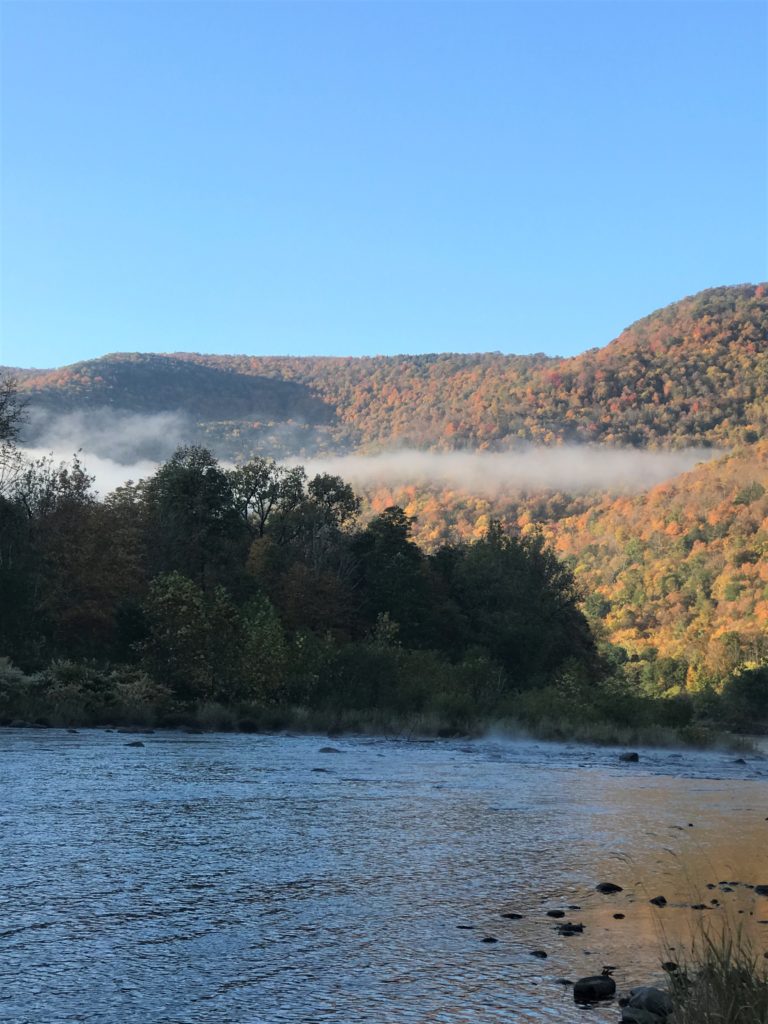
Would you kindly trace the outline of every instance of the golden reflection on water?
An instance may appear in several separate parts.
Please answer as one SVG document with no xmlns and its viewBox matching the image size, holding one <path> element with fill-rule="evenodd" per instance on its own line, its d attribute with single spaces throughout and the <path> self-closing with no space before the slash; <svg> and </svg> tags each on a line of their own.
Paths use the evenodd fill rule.
<svg viewBox="0 0 768 1024">
<path fill-rule="evenodd" d="M 581 946 L 601 964 L 620 964 L 616 978 L 628 985 L 650 982 L 649 972 L 663 978 L 659 969 L 665 950 L 669 960 L 684 962 L 704 932 L 714 936 L 723 931 L 743 936 L 757 956 L 768 955 L 768 897 L 754 893 L 754 885 L 768 886 L 768 803 L 765 784 L 749 782 L 724 785 L 722 781 L 676 780 L 676 786 L 689 788 L 688 819 L 669 821 L 670 793 L 669 779 L 630 779 L 627 784 L 615 779 L 602 779 L 599 799 L 609 804 L 626 801 L 628 814 L 638 813 L 642 803 L 642 822 L 627 817 L 625 837 L 617 834 L 595 859 L 593 868 L 596 881 L 609 881 L 621 885 L 624 891 L 607 896 L 592 891 L 576 900 L 582 909 L 568 914 L 587 925 Z M 660 908 L 649 901 L 662 895 L 668 903 Z"/>
</svg>

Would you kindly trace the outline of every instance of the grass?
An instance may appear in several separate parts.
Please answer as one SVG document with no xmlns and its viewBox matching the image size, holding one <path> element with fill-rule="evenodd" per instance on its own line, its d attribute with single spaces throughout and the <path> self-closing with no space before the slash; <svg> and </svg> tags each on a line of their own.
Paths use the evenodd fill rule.
<svg viewBox="0 0 768 1024">
<path fill-rule="evenodd" d="M 710 927 L 702 929 L 696 936 L 688 960 L 669 976 L 670 993 L 674 1004 L 674 1013 L 671 1019 L 675 1024 L 768 1024 L 768 959 L 756 949 L 740 927 L 714 930 Z"/>
</svg>

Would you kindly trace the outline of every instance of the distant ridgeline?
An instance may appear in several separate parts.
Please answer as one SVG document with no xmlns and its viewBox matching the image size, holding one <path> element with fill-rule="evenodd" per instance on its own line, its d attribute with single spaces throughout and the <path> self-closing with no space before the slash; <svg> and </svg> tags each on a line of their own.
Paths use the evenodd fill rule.
<svg viewBox="0 0 768 1024">
<path fill-rule="evenodd" d="M 193 414 L 202 431 L 209 433 L 221 457 L 260 453 L 282 457 L 326 451 L 375 450 L 399 445 L 436 449 L 503 448 L 520 441 L 548 444 L 567 442 L 660 447 L 699 445 L 725 446 L 757 440 L 766 427 L 768 384 L 768 284 L 710 289 L 655 312 L 631 326 L 609 345 L 569 359 L 493 354 L 346 358 L 117 354 L 50 371 L 14 371 L 35 408 L 64 412 L 105 406 L 131 412 L 182 411 Z"/>
<path fill-rule="evenodd" d="M 596 629 L 641 662 L 647 678 L 670 690 L 767 658 L 768 574 L 765 556 L 768 531 L 768 345 L 768 284 L 713 288 L 654 312 L 631 326 L 609 345 L 569 359 L 498 354 L 333 358 L 120 354 L 50 371 L 14 371 L 31 412 L 26 441 L 49 444 L 57 416 L 108 410 L 114 415 L 180 413 L 188 419 L 184 441 L 207 444 L 223 459 L 241 460 L 255 454 L 304 459 L 335 453 L 374 453 L 392 448 L 505 450 L 523 444 L 582 444 L 651 449 L 714 448 L 731 453 L 636 496 L 507 489 L 489 497 L 465 487 L 405 481 L 363 489 L 369 514 L 396 503 L 417 519 L 413 536 L 430 551 L 455 536 L 468 541 L 483 536 L 493 516 L 525 533 L 538 524 L 572 564 L 589 597 L 584 607 Z"/>
</svg>

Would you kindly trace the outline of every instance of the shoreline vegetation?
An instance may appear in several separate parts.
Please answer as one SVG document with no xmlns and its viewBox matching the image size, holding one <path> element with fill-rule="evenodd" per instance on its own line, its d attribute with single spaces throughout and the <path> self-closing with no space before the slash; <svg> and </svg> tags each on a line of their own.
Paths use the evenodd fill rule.
<svg viewBox="0 0 768 1024">
<path fill-rule="evenodd" d="M 760 954 L 742 928 L 735 926 L 715 930 L 703 928 L 694 938 L 690 952 L 676 970 L 668 973 L 668 987 L 673 1009 L 670 1019 L 675 1024 L 765 1024 L 768 1019 L 768 952 Z"/>
<path fill-rule="evenodd" d="M 26 676 L 4 659 L 0 659 L 0 728 L 74 728 L 119 729 L 129 732 L 176 730 L 198 733 L 291 733 L 336 736 L 372 735 L 395 739 L 475 739 L 487 736 L 623 748 L 632 746 L 662 748 L 720 749 L 735 753 L 748 753 L 756 750 L 752 738 L 708 725 L 669 726 L 653 723 L 623 724 L 605 719 L 578 720 L 566 717 L 530 717 L 523 697 L 517 713 L 493 716 L 453 715 L 438 711 L 400 714 L 387 709 L 342 709 L 244 703 L 233 706 L 210 701 L 190 706 L 175 704 L 171 694 L 134 670 L 124 668 L 99 673 L 93 666 L 71 663 L 56 663 L 37 675 Z"/>
</svg>

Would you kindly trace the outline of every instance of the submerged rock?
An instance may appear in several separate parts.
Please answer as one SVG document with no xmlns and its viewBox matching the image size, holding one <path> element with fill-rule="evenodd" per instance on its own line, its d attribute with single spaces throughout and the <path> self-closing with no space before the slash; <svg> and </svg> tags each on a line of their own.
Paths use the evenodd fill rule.
<svg viewBox="0 0 768 1024">
<path fill-rule="evenodd" d="M 511 920 L 520 920 L 524 918 L 524 915 L 516 912 L 504 912 L 499 915 L 503 918 Z"/>
<path fill-rule="evenodd" d="M 319 749 L 318 753 L 329 754 L 340 754 L 343 752 L 339 749 L 334 747 L 328 746 L 324 746 Z"/>
<path fill-rule="evenodd" d="M 616 990 L 615 981 L 607 974 L 596 976 L 591 976 L 580 979 L 574 984 L 574 1000 L 578 1003 L 591 1003 L 612 998 Z"/>
<path fill-rule="evenodd" d="M 556 909 L 546 911 L 546 916 L 553 918 L 561 918 L 565 917 L 565 911 Z"/>
<path fill-rule="evenodd" d="M 673 1011 L 673 1003 L 671 997 L 661 989 L 651 986 L 643 986 L 632 989 L 622 1011 L 622 1021 L 632 1024 L 659 1024 L 667 1018 Z"/>
<path fill-rule="evenodd" d="M 143 741 L 139 740 L 133 740 L 135 741 L 130 741 L 125 744 L 125 746 L 130 747 L 144 747 L 145 745 Z"/>
<path fill-rule="evenodd" d="M 583 923 L 566 922 L 556 926 L 558 933 L 563 936 L 570 936 L 583 933 L 585 927 Z"/>
<path fill-rule="evenodd" d="M 531 950 L 531 955 L 538 958 L 544 959 L 548 957 L 547 952 L 541 949 Z"/>
</svg>

